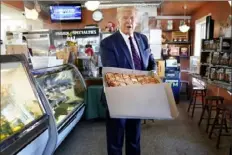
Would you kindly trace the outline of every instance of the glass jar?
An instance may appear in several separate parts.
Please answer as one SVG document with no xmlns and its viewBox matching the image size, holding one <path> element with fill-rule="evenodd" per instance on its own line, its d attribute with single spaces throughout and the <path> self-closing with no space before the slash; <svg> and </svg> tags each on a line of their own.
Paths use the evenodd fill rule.
<svg viewBox="0 0 232 155">
<path fill-rule="evenodd" d="M 224 69 L 222 68 L 218 70 L 217 75 L 217 80 L 224 81 L 225 76 L 224 71 Z"/>
</svg>

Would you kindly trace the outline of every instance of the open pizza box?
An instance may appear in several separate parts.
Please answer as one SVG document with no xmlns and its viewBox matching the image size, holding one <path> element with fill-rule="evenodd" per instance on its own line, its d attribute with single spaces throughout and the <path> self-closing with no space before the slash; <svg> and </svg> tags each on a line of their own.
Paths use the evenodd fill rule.
<svg viewBox="0 0 232 155">
<path fill-rule="evenodd" d="M 129 74 L 144 75 L 157 76 L 155 75 L 151 75 L 151 72 L 147 71 L 142 71 L 126 69 L 110 67 L 104 67 L 102 71 L 103 77 L 104 92 L 105 92 L 107 103 L 111 119 L 112 118 L 120 118 L 143 119 L 157 119 L 161 120 L 168 119 L 175 119 L 179 114 L 170 84 L 164 83 L 157 77 L 156 78 L 160 80 L 160 84 L 131 85 L 116 87 L 108 87 L 107 83 L 105 79 L 105 74 L 110 72 L 113 73 L 120 73 Z"/>
</svg>

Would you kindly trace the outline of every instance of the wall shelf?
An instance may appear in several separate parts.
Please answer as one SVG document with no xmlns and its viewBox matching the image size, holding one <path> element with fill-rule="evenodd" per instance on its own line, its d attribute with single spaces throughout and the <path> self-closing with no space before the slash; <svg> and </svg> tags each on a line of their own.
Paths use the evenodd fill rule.
<svg viewBox="0 0 232 155">
<path fill-rule="evenodd" d="M 165 42 L 162 44 L 191 44 L 191 42 Z"/>
</svg>

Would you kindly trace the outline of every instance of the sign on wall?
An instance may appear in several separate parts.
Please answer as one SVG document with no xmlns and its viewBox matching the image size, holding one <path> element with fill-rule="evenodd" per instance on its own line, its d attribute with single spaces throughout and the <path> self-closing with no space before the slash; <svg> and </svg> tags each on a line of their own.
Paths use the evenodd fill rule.
<svg viewBox="0 0 232 155">
<path fill-rule="evenodd" d="M 89 29 L 84 29 L 68 30 L 53 30 L 52 33 L 53 37 L 61 37 L 59 36 L 65 37 L 70 36 L 75 37 L 73 36 L 77 37 L 98 36 L 99 34 L 99 28 L 87 28 Z"/>
</svg>

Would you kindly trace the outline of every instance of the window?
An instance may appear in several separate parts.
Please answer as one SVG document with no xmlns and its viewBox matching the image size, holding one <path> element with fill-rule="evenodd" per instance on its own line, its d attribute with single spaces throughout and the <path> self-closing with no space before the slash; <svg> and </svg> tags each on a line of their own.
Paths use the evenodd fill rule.
<svg viewBox="0 0 232 155">
<path fill-rule="evenodd" d="M 194 52 L 194 56 L 200 56 L 201 50 L 201 40 L 204 39 L 205 39 L 206 31 L 206 17 L 204 17 L 198 20 L 196 20 L 195 27 L 195 41 Z"/>
</svg>

